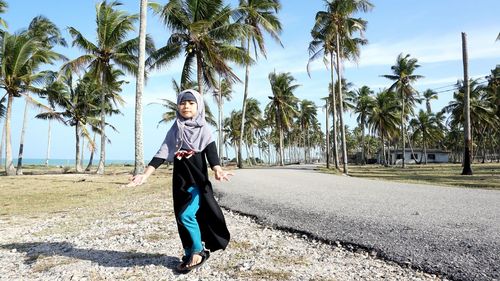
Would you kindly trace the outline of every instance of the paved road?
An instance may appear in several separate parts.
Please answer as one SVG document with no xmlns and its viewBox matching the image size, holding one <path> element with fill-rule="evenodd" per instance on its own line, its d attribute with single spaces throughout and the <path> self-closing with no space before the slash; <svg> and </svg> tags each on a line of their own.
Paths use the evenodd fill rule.
<svg viewBox="0 0 500 281">
<path fill-rule="evenodd" d="M 376 252 L 378 256 L 402 264 L 409 264 L 430 273 L 438 273 L 455 280 L 500 280 L 500 191 L 397 183 L 324 174 L 312 170 L 312 166 L 293 166 L 285 168 L 253 169 L 237 170 L 230 183 L 215 184 L 215 190 L 220 198 L 220 204 L 225 207 L 242 213 L 255 216 L 265 223 L 310 234 L 315 237 L 330 241 L 338 241 L 344 244 Z"/>
</svg>

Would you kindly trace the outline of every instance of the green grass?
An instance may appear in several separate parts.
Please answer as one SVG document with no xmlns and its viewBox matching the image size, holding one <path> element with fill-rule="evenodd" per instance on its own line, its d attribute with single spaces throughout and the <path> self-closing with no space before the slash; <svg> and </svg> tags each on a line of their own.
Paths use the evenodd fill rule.
<svg viewBox="0 0 500 281">
<path fill-rule="evenodd" d="M 171 170 L 161 169 L 149 178 L 147 183 L 139 187 L 131 188 L 121 187 L 128 182 L 132 167 L 107 167 L 107 173 L 103 176 L 88 174 L 50 174 L 42 175 L 4 176 L 0 178 L 0 217 L 17 216 L 39 217 L 47 214 L 64 213 L 80 209 L 95 210 L 102 208 L 111 209 L 121 206 L 126 206 L 132 202 L 146 196 L 160 196 L 166 198 L 171 198 Z M 34 173 L 41 173 L 37 169 Z"/>
<path fill-rule="evenodd" d="M 455 186 L 473 188 L 500 189 L 500 163 L 489 163 L 485 164 L 472 164 L 473 176 L 461 176 L 462 168 L 461 164 L 438 164 L 416 165 L 407 165 L 404 169 L 399 166 L 385 167 L 379 165 L 349 166 L 349 174 L 354 177 L 403 182 L 438 185 L 449 186 Z"/>
</svg>

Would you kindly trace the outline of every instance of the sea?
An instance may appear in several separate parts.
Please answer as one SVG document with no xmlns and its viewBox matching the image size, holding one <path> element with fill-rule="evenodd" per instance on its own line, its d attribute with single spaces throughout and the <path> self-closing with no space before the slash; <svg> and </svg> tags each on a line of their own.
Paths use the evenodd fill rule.
<svg viewBox="0 0 500 281">
<path fill-rule="evenodd" d="M 75 166 L 75 159 L 49 159 L 48 166 Z M 45 165 L 46 159 L 27 158 L 23 158 L 22 161 L 23 165 Z M 106 165 L 134 165 L 134 160 L 106 160 Z M 99 159 L 94 158 L 93 165 L 97 165 L 99 163 Z M 18 159 L 14 157 L 13 162 L 14 166 L 17 166 Z M 84 159 L 83 164 L 84 166 L 88 165 L 88 159 Z M 1 158 L 0 159 L 1 166 L 5 163 L 5 159 Z"/>
</svg>

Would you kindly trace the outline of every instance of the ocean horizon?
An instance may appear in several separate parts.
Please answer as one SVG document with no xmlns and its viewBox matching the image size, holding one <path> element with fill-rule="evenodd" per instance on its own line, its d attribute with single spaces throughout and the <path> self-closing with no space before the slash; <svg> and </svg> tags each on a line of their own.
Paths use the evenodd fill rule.
<svg viewBox="0 0 500 281">
<path fill-rule="evenodd" d="M 48 166 L 75 166 L 75 159 L 49 159 Z M 30 158 L 23 158 L 22 163 L 24 165 L 45 165 L 46 159 Z M 106 165 L 114 165 L 118 164 L 127 165 L 134 165 L 134 160 L 120 160 L 113 159 L 107 160 L 105 162 Z M 83 159 L 83 166 L 89 165 L 88 164 L 89 159 Z M 14 157 L 13 162 L 14 166 L 17 166 L 18 159 Z M 93 160 L 93 165 L 97 165 L 99 162 L 99 158 Z M 5 159 L 0 158 L 0 163 L 5 165 Z"/>
</svg>

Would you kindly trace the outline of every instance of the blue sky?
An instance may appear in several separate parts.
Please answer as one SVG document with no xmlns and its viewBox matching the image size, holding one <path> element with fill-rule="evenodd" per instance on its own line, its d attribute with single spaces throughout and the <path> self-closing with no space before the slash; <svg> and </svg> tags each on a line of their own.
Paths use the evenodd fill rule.
<svg viewBox="0 0 500 281">
<path fill-rule="evenodd" d="M 370 43 L 362 48 L 361 57 L 357 64 L 346 63 L 344 77 L 357 88 L 366 85 L 376 92 L 390 85 L 390 81 L 379 75 L 391 74 L 390 69 L 399 53 L 409 54 L 417 59 L 421 67 L 415 72 L 426 77 L 413 85 L 420 91 L 427 89 L 447 89 L 463 76 L 461 44 L 461 32 L 467 32 L 468 40 L 470 77 L 475 78 L 487 75 L 500 61 L 500 42 L 495 40 L 500 30 L 500 0 L 461 1 L 451 0 L 371 0 L 375 7 L 371 12 L 358 15 L 369 21 L 365 36 Z M 284 28 L 281 38 L 284 48 L 267 38 L 267 60 L 261 57 L 250 73 L 250 96 L 258 99 L 264 108 L 271 91 L 267 77 L 270 72 L 290 72 L 301 86 L 296 91 L 297 97 L 314 101 L 317 105 L 321 105 L 320 99 L 327 95 L 329 72 L 320 59 L 311 65 L 311 78 L 306 71 L 310 33 L 316 12 L 324 9 L 324 2 L 319 0 L 299 1 L 283 1 L 279 16 Z M 95 41 L 95 0 L 75 1 L 48 0 L 44 1 L 28 0 L 7 0 L 9 7 L 6 14 L 2 15 L 9 25 L 9 31 L 13 32 L 27 27 L 32 18 L 38 15 L 44 15 L 54 22 L 62 31 L 67 41 L 72 41 L 65 27 L 72 26 L 79 30 L 91 41 Z M 152 73 L 145 89 L 144 100 L 144 150 L 146 162 L 156 151 L 170 125 L 157 125 L 163 112 L 161 105 L 147 105 L 162 98 L 174 99 L 175 95 L 171 85 L 172 79 L 179 80 L 182 61 L 178 60 L 161 71 Z M 134 117 L 135 77 L 126 77 L 131 82 L 124 87 L 122 95 L 128 104 L 122 109 L 123 114 L 106 119 L 118 129 L 119 133 L 107 131 L 112 143 L 107 146 L 107 159 L 134 159 Z M 31 108 L 30 117 L 26 134 L 25 158 L 44 158 L 46 153 L 48 123 L 34 118 L 39 109 Z M 70 159 L 74 158 L 74 128 L 56 124 L 52 128 L 51 158 Z M 15 99 L 12 120 L 12 133 L 13 155 L 17 157 L 24 105 L 23 99 Z M 148 13 L 148 33 L 152 35 L 157 47 L 163 46 L 170 35 L 154 14 Z M 234 109 L 241 109 L 243 88 L 242 84 L 234 86 L 233 99 L 225 104 L 225 115 Z M 439 110 L 451 100 L 453 91 L 439 93 L 439 99 L 432 104 L 433 110 Z M 139 13 L 139 0 L 124 0 L 122 8 L 132 13 Z M 59 48 L 61 52 L 71 59 L 82 54 L 77 48 Z M 355 117 L 347 114 L 347 123 L 351 128 L 355 126 Z M 216 107 L 208 93 L 206 99 L 216 113 Z M 244 69 L 235 68 L 235 72 L 244 80 Z M 322 122 L 326 116 L 319 110 L 318 119 Z M 166 0 L 157 2 L 164 4 Z"/>
</svg>

